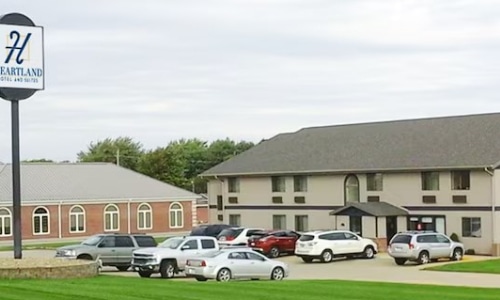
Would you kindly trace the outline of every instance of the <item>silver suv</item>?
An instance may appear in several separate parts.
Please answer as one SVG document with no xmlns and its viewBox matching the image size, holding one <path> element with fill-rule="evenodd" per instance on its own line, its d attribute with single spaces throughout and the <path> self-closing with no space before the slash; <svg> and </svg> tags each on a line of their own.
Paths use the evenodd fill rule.
<svg viewBox="0 0 500 300">
<path fill-rule="evenodd" d="M 420 264 L 426 264 L 430 262 L 434 262 L 442 258 L 448 258 L 455 261 L 462 260 L 464 252 L 464 245 L 461 243 L 452 241 L 449 237 L 441 233 L 425 231 L 413 231 L 409 232 L 401 232 L 395 235 L 390 241 L 388 249 L 388 254 L 393 257 L 397 265 L 403 265 L 408 261 L 414 261 Z"/>
</svg>

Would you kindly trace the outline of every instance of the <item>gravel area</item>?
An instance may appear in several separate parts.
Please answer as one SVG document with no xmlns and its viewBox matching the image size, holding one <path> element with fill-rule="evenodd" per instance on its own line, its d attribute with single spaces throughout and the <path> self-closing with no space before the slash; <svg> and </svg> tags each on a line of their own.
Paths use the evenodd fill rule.
<svg viewBox="0 0 500 300">
<path fill-rule="evenodd" d="M 67 266 L 71 266 L 87 264 L 89 261 L 85 261 L 73 259 L 69 259 L 49 258 L 31 257 L 33 258 L 12 259 L 14 258 L 0 258 L 0 269 L 7 269 L 18 268 L 22 269 L 37 268 L 45 268 Z"/>
</svg>

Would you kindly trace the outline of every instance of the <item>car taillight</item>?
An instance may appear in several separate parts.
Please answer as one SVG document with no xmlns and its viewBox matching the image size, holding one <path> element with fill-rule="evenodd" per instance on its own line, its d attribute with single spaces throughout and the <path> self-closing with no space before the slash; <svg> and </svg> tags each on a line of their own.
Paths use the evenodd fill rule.
<svg viewBox="0 0 500 300">
<path fill-rule="evenodd" d="M 224 240 L 231 241 L 235 239 L 236 238 L 232 236 L 228 236 L 224 238 L 226 239 Z"/>
<path fill-rule="evenodd" d="M 414 244 L 410 243 L 409 245 L 409 249 L 413 249 L 414 248 Z"/>
<path fill-rule="evenodd" d="M 203 261 L 201 261 L 200 266 L 205 267 L 206 267 L 206 263 L 203 259 Z"/>
</svg>

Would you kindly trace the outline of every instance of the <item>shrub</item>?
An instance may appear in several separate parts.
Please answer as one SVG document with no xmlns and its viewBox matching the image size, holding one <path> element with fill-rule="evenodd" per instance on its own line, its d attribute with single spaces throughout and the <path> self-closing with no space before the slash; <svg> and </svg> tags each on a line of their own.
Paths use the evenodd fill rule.
<svg viewBox="0 0 500 300">
<path fill-rule="evenodd" d="M 460 242 L 458 235 L 456 233 L 452 233 L 450 237 L 451 240 L 455 242 Z"/>
</svg>

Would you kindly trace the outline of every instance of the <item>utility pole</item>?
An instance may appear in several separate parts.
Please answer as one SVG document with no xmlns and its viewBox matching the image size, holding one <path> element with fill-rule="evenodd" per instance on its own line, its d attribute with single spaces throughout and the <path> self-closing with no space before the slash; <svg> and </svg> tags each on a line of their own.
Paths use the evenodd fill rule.
<svg viewBox="0 0 500 300">
<path fill-rule="evenodd" d="M 120 166 L 120 149 L 117 149 L 116 154 L 116 165 L 119 166 Z"/>
</svg>

